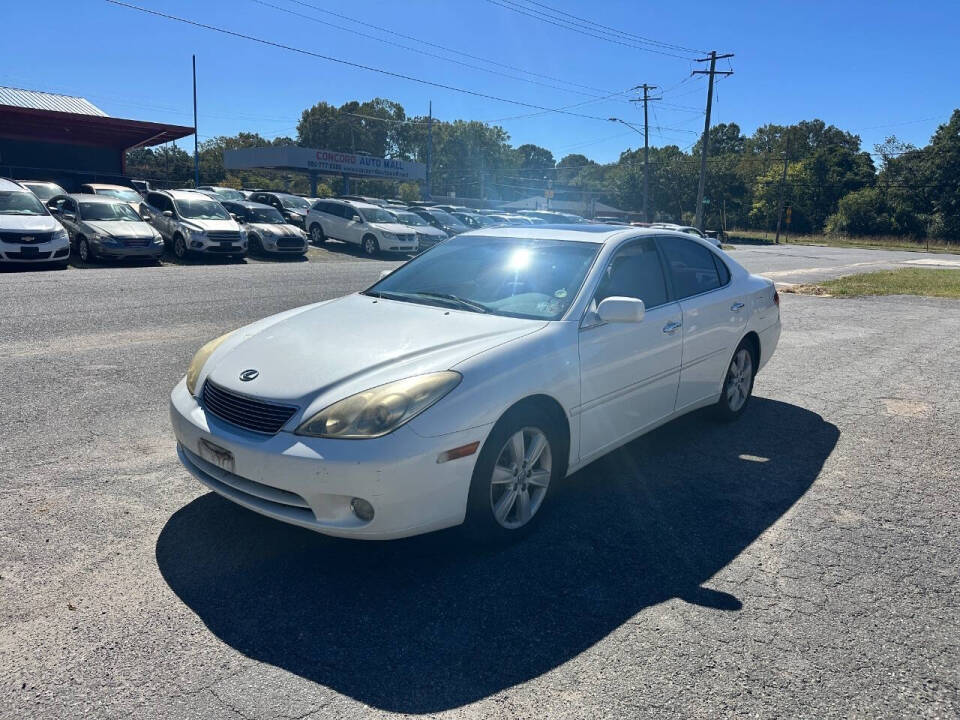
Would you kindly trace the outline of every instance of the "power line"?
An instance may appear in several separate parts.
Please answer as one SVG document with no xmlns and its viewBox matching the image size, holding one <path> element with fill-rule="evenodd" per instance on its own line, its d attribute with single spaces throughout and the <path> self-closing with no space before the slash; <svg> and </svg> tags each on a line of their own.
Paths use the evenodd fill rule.
<svg viewBox="0 0 960 720">
<path fill-rule="evenodd" d="M 218 33 L 324 60 L 347 66 L 446 90 L 548 112 L 601 121 L 607 121 L 605 118 L 551 108 L 445 84 L 342 59 L 235 31 L 210 25 L 194 20 L 146 8 L 118 0 L 105 0 L 107 3 Z"/>
<path fill-rule="evenodd" d="M 680 55 L 632 43 L 625 42 L 609 35 L 599 34 L 575 25 L 559 19 L 517 4 L 509 0 L 487 0 L 487 2 L 500 7 L 580 34 L 634 49 L 686 60 L 691 59 L 689 55 Z"/>
<path fill-rule="evenodd" d="M 553 76 L 522 69 L 490 59 L 474 55 L 419 38 L 401 33 L 395 30 L 352 18 L 346 15 L 328 10 L 302 0 L 287 0 L 287 1 L 301 6 L 308 7 L 318 12 L 344 20 L 428 46 L 464 57 L 525 74 L 577 87 L 595 92 L 606 93 L 611 91 L 580 84 Z"/>
<path fill-rule="evenodd" d="M 703 54 L 708 51 L 695 49 L 673 44 L 663 42 L 630 33 L 583 18 L 552 7 L 543 3 L 532 0 L 527 0 L 528 4 L 538 6 L 558 15 L 562 15 L 578 21 L 587 23 L 623 36 L 642 42 L 651 44 L 670 49 L 698 54 Z"/>
<path fill-rule="evenodd" d="M 496 76 L 522 82 L 525 82 L 552 89 L 582 95 L 589 94 L 578 90 L 561 87 L 529 78 L 506 74 L 502 72 L 479 66 L 399 43 L 387 40 L 324 20 L 276 5 L 265 0 L 250 0 L 262 6 L 328 26 L 369 39 L 423 55 Z"/>
</svg>

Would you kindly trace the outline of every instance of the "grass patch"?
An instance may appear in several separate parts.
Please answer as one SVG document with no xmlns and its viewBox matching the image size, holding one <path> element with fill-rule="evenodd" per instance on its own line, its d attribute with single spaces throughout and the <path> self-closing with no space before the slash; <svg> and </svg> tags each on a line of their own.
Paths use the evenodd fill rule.
<svg viewBox="0 0 960 720">
<path fill-rule="evenodd" d="M 816 284 L 797 285 L 781 289 L 781 292 L 824 296 L 849 297 L 875 295 L 917 295 L 952 298 L 960 298 L 960 270 L 946 269 L 905 268 L 901 269 L 846 276 Z"/>
<path fill-rule="evenodd" d="M 845 237 L 819 234 L 796 235 L 792 234 L 787 237 L 788 244 L 809 245 L 874 249 L 902 250 L 924 252 L 941 253 L 960 253 L 960 243 L 953 243 L 931 240 L 928 247 L 927 241 L 895 236 Z M 774 243 L 775 233 L 756 230 L 738 230 L 729 232 L 726 239 L 730 242 L 745 241 L 752 243 Z M 785 237 L 781 234 L 781 244 Z"/>
</svg>

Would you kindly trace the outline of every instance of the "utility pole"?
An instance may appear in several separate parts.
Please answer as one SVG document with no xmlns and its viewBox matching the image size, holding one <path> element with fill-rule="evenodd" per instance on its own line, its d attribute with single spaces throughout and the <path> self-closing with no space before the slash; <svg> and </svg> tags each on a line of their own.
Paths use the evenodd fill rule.
<svg viewBox="0 0 960 720">
<path fill-rule="evenodd" d="M 781 227 L 785 198 L 785 186 L 788 168 L 789 148 L 789 141 L 784 151 L 782 175 L 779 189 L 778 208 L 778 212 L 776 230 L 775 244 L 779 244 L 780 240 Z"/>
<path fill-rule="evenodd" d="M 429 102 L 428 129 L 426 161 L 426 200 L 432 199 L 431 171 L 432 155 L 432 101 Z"/>
<path fill-rule="evenodd" d="M 705 183 L 706 167 L 708 152 L 710 123 L 714 82 L 714 75 L 732 75 L 734 71 L 715 71 L 716 59 L 725 59 L 735 56 L 731 53 L 718 55 L 716 51 L 711 51 L 709 58 L 698 59 L 697 62 L 710 62 L 709 71 L 702 70 L 692 71 L 693 75 L 700 74 L 709 75 L 708 90 L 704 130 L 702 141 L 700 170 L 695 218 L 695 226 L 703 232 L 703 206 Z"/>
<path fill-rule="evenodd" d="M 644 165 L 643 188 L 643 218 L 644 222 L 649 222 L 649 166 L 648 119 L 648 102 L 651 100 L 657 100 L 661 98 L 650 98 L 648 92 L 659 87 L 645 83 L 635 89 L 643 88 L 643 96 L 642 100 L 644 109 Z M 639 98 L 633 101 L 640 101 Z"/>
<path fill-rule="evenodd" d="M 196 60 L 195 53 L 192 57 L 193 79 L 193 110 L 195 137 L 194 160 L 194 176 L 195 188 L 199 186 L 199 164 L 198 147 L 197 124 L 197 102 L 196 79 Z"/>
</svg>

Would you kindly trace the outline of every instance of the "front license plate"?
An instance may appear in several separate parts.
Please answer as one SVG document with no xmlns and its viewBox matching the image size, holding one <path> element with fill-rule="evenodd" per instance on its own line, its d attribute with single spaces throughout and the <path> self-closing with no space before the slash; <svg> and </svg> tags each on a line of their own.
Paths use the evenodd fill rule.
<svg viewBox="0 0 960 720">
<path fill-rule="evenodd" d="M 220 243 L 220 247 L 224 249 L 227 249 L 232 248 L 232 242 L 228 241 L 221 241 Z"/>
<path fill-rule="evenodd" d="M 235 462 L 232 452 L 205 439 L 200 439 L 198 443 L 199 454 L 204 459 L 216 465 L 223 470 L 233 473 L 235 468 Z"/>
<path fill-rule="evenodd" d="M 39 252 L 39 248 L 30 246 L 26 246 L 21 249 L 21 254 L 26 255 L 35 255 Z"/>
</svg>

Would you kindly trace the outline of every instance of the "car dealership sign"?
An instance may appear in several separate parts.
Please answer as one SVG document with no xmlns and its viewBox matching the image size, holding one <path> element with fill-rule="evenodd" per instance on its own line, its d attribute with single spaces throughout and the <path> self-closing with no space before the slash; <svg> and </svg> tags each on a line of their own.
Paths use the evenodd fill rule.
<svg viewBox="0 0 960 720">
<path fill-rule="evenodd" d="M 370 177 L 400 180 L 424 180 L 426 176 L 426 165 L 409 161 L 381 158 L 355 153 L 289 146 L 232 149 L 224 151 L 224 167 L 229 170 L 253 169 L 258 168 L 299 169 L 325 174 L 343 174 L 353 177 Z"/>
</svg>

